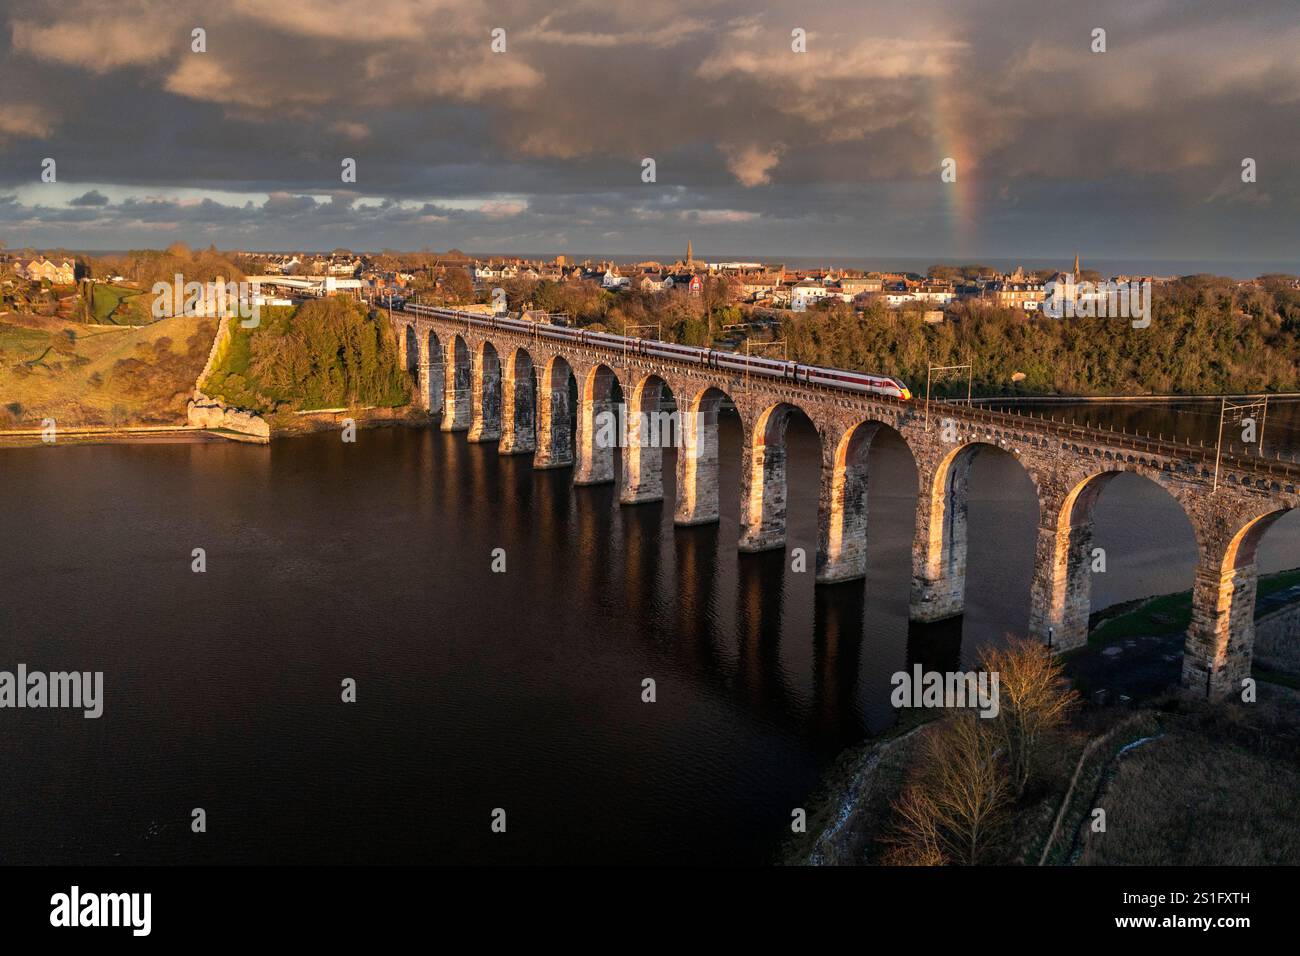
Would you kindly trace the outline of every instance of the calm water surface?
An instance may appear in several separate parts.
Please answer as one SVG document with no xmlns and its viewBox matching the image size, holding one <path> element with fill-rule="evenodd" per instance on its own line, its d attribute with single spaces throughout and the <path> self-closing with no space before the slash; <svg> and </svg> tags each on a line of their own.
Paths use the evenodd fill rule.
<svg viewBox="0 0 1300 956">
<path fill-rule="evenodd" d="M 534 472 L 529 457 L 503 457 L 456 434 L 394 429 L 361 432 L 353 445 L 332 434 L 279 441 L 268 448 L 225 444 L 43 448 L 0 451 L 4 534 L 0 557 L 0 668 L 104 670 L 105 716 L 30 710 L 0 712 L 0 862 L 765 862 L 834 754 L 892 721 L 888 675 L 914 661 L 949 667 L 1026 623 L 1037 507 L 1027 477 L 998 452 L 975 459 L 966 615 L 960 627 L 909 632 L 906 622 L 916 478 L 906 447 L 890 433 L 872 449 L 868 580 L 827 589 L 788 569 L 786 554 L 737 555 L 739 426 L 723 417 L 721 525 L 674 530 L 671 505 L 619 506 L 615 487 L 572 488 L 570 471 Z M 1127 475 L 1108 486 L 1097 509 L 1097 542 L 1109 551 L 1109 572 L 1096 578 L 1097 605 L 1190 586 L 1194 555 L 1190 526 L 1163 491 Z M 810 424 L 791 423 L 790 545 L 815 553 L 818 453 Z M 1300 564 L 1300 523 L 1288 516 L 1268 533 L 1261 554 L 1265 570 Z M 189 832 L 192 808 L 207 810 L 208 833 Z M 357 680 L 358 703 L 340 703 L 340 681 Z M 489 832 L 494 807 L 507 809 L 507 834 Z M 207 549 L 207 573 L 190 572 L 193 548 Z M 492 549 L 506 549 L 507 573 L 491 573 Z M 656 680 L 658 702 L 641 703 L 641 681 Z M 673 498 L 671 457 L 665 463 L 667 501 Z"/>
</svg>

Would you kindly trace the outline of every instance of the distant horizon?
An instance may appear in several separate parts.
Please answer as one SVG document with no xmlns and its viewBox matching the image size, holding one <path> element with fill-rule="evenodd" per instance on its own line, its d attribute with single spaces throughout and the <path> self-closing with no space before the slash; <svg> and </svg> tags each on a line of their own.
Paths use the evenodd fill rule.
<svg viewBox="0 0 1300 956">
<path fill-rule="evenodd" d="M 754 262 L 808 269 L 823 266 L 869 270 L 923 273 L 932 265 L 957 266 L 983 265 L 1007 273 L 1019 266 L 1029 270 L 1072 266 L 1075 252 L 1059 257 L 1001 255 L 964 257 L 912 255 L 875 256 L 869 255 L 760 255 L 749 253 L 712 253 L 707 250 L 693 254 L 697 265 L 718 262 Z M 1268 274 L 1300 275 L 1300 260 L 1286 260 L 1175 258 L 1107 256 L 1091 259 L 1080 249 L 1081 266 L 1107 275 L 1126 273 L 1179 276 L 1210 274 L 1245 280 Z M 253 248 L 216 245 L 218 252 L 260 255 L 284 254 L 329 255 L 337 247 L 359 255 L 444 253 L 454 249 L 473 259 L 510 258 L 550 261 L 561 255 L 573 262 L 608 260 L 620 265 L 646 261 L 669 263 L 684 259 L 682 251 L 653 253 L 500 251 L 469 250 L 453 244 L 444 249 L 386 247 L 375 249 L 336 246 L 328 248 Z M 58 248 L 69 254 L 93 256 L 126 255 L 133 251 L 163 249 L 180 241 L 195 251 L 209 247 L 175 238 L 166 245 L 119 248 L 91 248 L 20 246 L 6 249 L 10 254 L 27 247 L 39 253 Z"/>
</svg>

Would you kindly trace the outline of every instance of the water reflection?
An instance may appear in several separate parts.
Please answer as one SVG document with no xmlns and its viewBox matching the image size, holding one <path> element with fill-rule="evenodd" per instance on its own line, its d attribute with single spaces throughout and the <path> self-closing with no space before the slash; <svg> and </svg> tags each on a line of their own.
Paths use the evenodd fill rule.
<svg viewBox="0 0 1300 956">
<path fill-rule="evenodd" d="M 890 674 L 913 664 L 949 671 L 1026 623 L 1035 511 L 1016 462 L 982 454 L 973 467 L 966 618 L 918 630 L 906 621 L 917 479 L 907 448 L 886 432 L 871 450 L 867 580 L 825 589 L 790 568 L 790 552 L 738 555 L 739 427 L 733 415 L 720 416 L 720 523 L 674 528 L 671 454 L 664 457 L 665 502 L 621 507 L 616 483 L 575 489 L 571 469 L 534 471 L 530 456 L 503 456 L 456 433 L 387 429 L 359 433 L 356 445 L 329 433 L 257 447 L 218 444 L 24 449 L 0 453 L 6 483 L 5 538 L 19 545 L 0 549 L 0 630 L 7 662 L 105 670 L 107 718 L 94 723 L 26 711 L 0 742 L 0 766 L 22 768 L 16 785 L 0 788 L 0 859 L 9 862 L 181 862 L 197 858 L 184 822 L 198 792 L 225 824 L 199 851 L 211 862 L 418 861 L 740 862 L 765 859 L 772 840 L 843 744 L 891 725 Z M 1112 601 L 1186 586 L 1196 551 L 1179 516 L 1151 499 L 1165 494 L 1116 478 L 1097 505 L 1096 536 L 1107 547 L 1111 571 L 1093 593 Z M 791 425 L 789 542 L 809 548 L 816 539 L 817 438 Z M 1264 539 L 1294 557 L 1300 525 L 1286 517 Z M 511 840 L 494 840 L 482 823 L 493 806 L 510 808 Z M 359 704 L 349 709 L 337 697 L 341 677 L 358 680 Z M 207 574 L 189 571 L 191 548 L 207 548 Z M 508 573 L 491 572 L 491 551 L 506 549 Z M 642 703 L 641 680 L 656 679 L 658 702 Z M 67 766 L 94 784 L 68 791 Z"/>
<path fill-rule="evenodd" d="M 811 726 L 816 733 L 828 736 L 851 736 L 859 729 L 861 718 L 857 708 L 857 696 L 866 602 L 864 590 L 860 586 L 843 585 L 816 589 L 815 593 L 814 646 L 814 686 Z"/>
</svg>

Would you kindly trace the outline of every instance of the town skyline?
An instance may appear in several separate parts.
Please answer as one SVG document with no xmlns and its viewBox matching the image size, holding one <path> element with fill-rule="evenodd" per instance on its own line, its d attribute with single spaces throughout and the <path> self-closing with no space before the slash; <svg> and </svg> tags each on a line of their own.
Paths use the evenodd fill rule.
<svg viewBox="0 0 1300 956">
<path fill-rule="evenodd" d="M 229 254 L 254 256 L 293 255 L 327 257 L 340 250 L 360 256 L 399 255 L 426 256 L 450 256 L 453 261 L 484 262 L 552 263 L 563 260 L 573 264 L 612 263 L 622 266 L 657 263 L 668 266 L 685 258 L 667 250 L 633 252 L 550 250 L 467 250 L 454 243 L 441 248 L 380 246 L 301 245 L 276 247 L 253 245 L 222 247 L 215 243 L 203 244 L 175 236 L 165 245 L 135 247 L 25 244 L 10 241 L 0 232 L 0 254 L 16 255 L 25 250 L 33 257 L 48 255 L 94 256 L 123 255 L 142 249 L 161 250 L 178 243 L 194 249 L 212 247 Z M 740 262 L 770 268 L 783 265 L 792 270 L 821 269 L 925 275 L 930 267 L 983 267 L 1008 275 L 1019 267 L 1031 272 L 1047 272 L 1066 267 L 1079 251 L 1048 254 L 945 257 L 923 254 L 910 255 L 818 254 L 801 251 L 769 254 L 704 250 L 695 262 L 702 268 Z M 1149 256 L 1125 258 L 1106 254 L 1085 257 L 1088 267 L 1106 276 L 1140 274 L 1179 276 L 1210 274 L 1243 280 L 1269 275 L 1300 275 L 1300 260 L 1279 258 L 1265 260 L 1224 258 L 1164 259 Z"/>
</svg>

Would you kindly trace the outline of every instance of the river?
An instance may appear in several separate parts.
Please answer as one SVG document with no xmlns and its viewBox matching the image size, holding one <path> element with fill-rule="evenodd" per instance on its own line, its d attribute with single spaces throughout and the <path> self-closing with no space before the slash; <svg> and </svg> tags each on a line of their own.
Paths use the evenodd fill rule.
<svg viewBox="0 0 1300 956">
<path fill-rule="evenodd" d="M 972 482 L 967 601 L 959 647 L 950 627 L 908 633 L 907 609 L 916 478 L 906 447 L 890 432 L 872 448 L 868 580 L 828 589 L 789 569 L 787 553 L 738 556 L 739 427 L 731 416 L 721 422 L 721 525 L 675 530 L 670 505 L 619 506 L 614 486 L 573 488 L 570 471 L 533 471 L 529 457 L 505 457 L 456 433 L 388 428 L 360 432 L 352 445 L 333 433 L 277 441 L 266 447 L 232 444 L 78 446 L 2 450 L 4 547 L 0 549 L 0 669 L 103 670 L 104 716 L 46 710 L 0 710 L 0 863 L 618 862 L 755 863 L 769 861 L 791 818 L 840 749 L 890 725 L 889 675 L 916 660 L 950 667 L 1027 622 L 1036 510 L 1031 487 L 1015 461 L 996 453 L 977 457 Z M 1108 550 L 1108 572 L 1096 577 L 1096 605 L 1190 587 L 1194 553 L 1190 527 L 1163 490 L 1125 475 L 1107 487 L 1096 512 L 1096 543 Z M 796 418 L 790 426 L 790 545 L 815 553 L 818 455 L 812 426 Z M 1260 559 L 1265 571 L 1300 564 L 1300 522 L 1288 515 L 1265 536 Z M 206 811 L 207 833 L 191 833 L 192 809 Z M 343 679 L 356 680 L 357 702 L 340 701 Z M 191 571 L 193 548 L 206 549 L 206 572 Z M 494 808 L 506 810 L 506 833 L 490 830 Z M 656 702 L 642 702 L 643 679 L 655 680 Z M 671 452 L 664 465 L 667 500 L 673 500 Z M 492 572 L 495 548 L 505 549 L 506 572 Z"/>
</svg>

